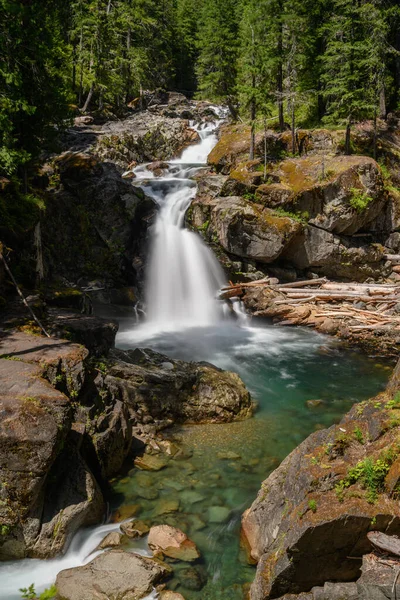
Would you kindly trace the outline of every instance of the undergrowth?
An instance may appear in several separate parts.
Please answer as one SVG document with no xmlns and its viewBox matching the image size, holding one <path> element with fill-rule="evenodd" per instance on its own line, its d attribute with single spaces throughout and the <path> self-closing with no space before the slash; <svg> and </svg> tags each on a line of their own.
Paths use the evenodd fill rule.
<svg viewBox="0 0 400 600">
<path fill-rule="evenodd" d="M 366 490 L 366 501 L 372 504 L 375 503 L 379 495 L 384 489 L 384 482 L 391 466 L 399 454 L 399 445 L 396 445 L 381 454 L 380 458 L 374 460 L 368 457 L 362 461 L 358 462 L 356 466 L 349 470 L 347 476 L 336 485 L 335 490 L 337 496 L 340 502 L 344 501 L 346 490 L 351 486 L 358 483 Z"/>
<path fill-rule="evenodd" d="M 350 206 L 358 212 L 364 212 L 368 206 L 373 200 L 371 197 L 362 190 L 357 188 L 350 188 L 351 196 L 349 200 Z"/>
</svg>

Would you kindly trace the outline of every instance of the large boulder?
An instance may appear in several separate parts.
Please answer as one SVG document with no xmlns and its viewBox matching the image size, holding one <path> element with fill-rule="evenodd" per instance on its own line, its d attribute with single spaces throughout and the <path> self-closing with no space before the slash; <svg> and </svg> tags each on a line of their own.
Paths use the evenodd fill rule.
<svg viewBox="0 0 400 600">
<path fill-rule="evenodd" d="M 208 363 L 192 363 L 176 360 L 148 349 L 137 349 L 125 351 L 116 350 L 111 353 L 110 359 L 106 361 L 104 377 L 97 384 L 109 397 L 122 402 L 129 408 L 132 422 L 154 422 L 158 420 L 172 420 L 176 422 L 224 422 L 246 418 L 252 413 L 252 404 L 250 396 L 239 376 L 234 373 L 222 370 Z"/>
<path fill-rule="evenodd" d="M 175 102 L 162 114 L 158 111 L 151 111 L 141 112 L 127 119 L 120 121 L 112 121 L 103 126 L 99 142 L 95 149 L 96 154 L 103 160 L 109 160 L 126 169 L 131 162 L 139 163 L 168 160 L 180 154 L 185 147 L 199 140 L 199 134 L 189 125 L 188 118 L 192 118 L 187 106 L 179 108 Z M 183 112 L 183 118 L 179 118 Z"/>
<path fill-rule="evenodd" d="M 339 424 L 313 434 L 289 455 L 277 469 L 263 483 L 257 499 L 243 517 L 243 532 L 250 548 L 252 558 L 258 562 L 256 577 L 251 589 L 250 600 L 261 600 L 309 591 L 314 586 L 321 586 L 327 581 L 351 581 L 356 579 L 361 565 L 361 556 L 371 550 L 367 534 L 372 529 L 392 534 L 400 534 L 400 511 L 397 497 L 399 444 L 399 411 L 396 399 L 397 392 L 389 391 L 370 401 L 355 405 Z"/>
<path fill-rule="evenodd" d="M 73 429 L 73 408 L 71 400 L 75 400 L 82 394 L 87 378 L 85 361 L 89 351 L 82 346 L 66 340 L 43 337 L 13 330 L 1 335 L 0 350 L 3 356 L 0 360 L 0 407 L 4 415 L 0 425 L 0 466 L 2 486 L 0 493 L 0 560 L 20 558 L 27 556 L 45 558 L 54 556 L 61 551 L 79 527 L 96 523 L 102 518 L 104 511 L 104 502 L 99 486 L 79 451 Z"/>
<path fill-rule="evenodd" d="M 300 235 L 295 238 L 282 254 L 282 258 L 292 265 L 302 270 L 309 269 L 326 276 L 336 278 L 342 278 L 357 281 L 364 281 L 369 278 L 377 279 L 382 276 L 390 274 L 391 269 L 384 259 L 384 248 L 378 244 L 367 244 L 363 238 L 352 239 L 347 237 L 339 236 L 320 228 L 313 226 L 306 226 Z"/>
<path fill-rule="evenodd" d="M 59 156 L 55 162 L 56 174 L 61 184 L 48 198 L 45 215 L 42 220 L 42 242 L 44 250 L 44 262 L 47 278 L 63 277 L 72 282 L 89 281 L 98 278 L 109 287 L 118 287 L 135 284 L 141 276 L 143 259 L 142 251 L 148 227 L 155 210 L 155 203 L 144 195 L 142 191 L 123 179 L 114 164 L 101 162 L 93 155 L 69 151 Z"/>
<path fill-rule="evenodd" d="M 201 196 L 195 199 L 188 215 L 189 224 L 206 234 L 206 237 L 219 245 L 226 252 L 232 255 L 262 263 L 270 263 L 277 259 L 288 246 L 293 239 L 301 233 L 303 226 L 299 220 L 285 213 L 279 213 L 254 202 L 238 196 L 220 197 L 213 198 Z"/>
<path fill-rule="evenodd" d="M 57 575 L 56 584 L 58 600 L 92 600 L 96 598 L 106 598 L 110 600 L 139 600 L 151 592 L 154 586 L 171 573 L 170 569 L 165 565 L 155 560 L 120 550 L 112 550 L 99 555 L 87 565 L 62 571 Z"/>
<path fill-rule="evenodd" d="M 43 493 L 47 475 L 56 458 L 59 451 L 66 438 L 71 419 L 69 400 L 64 394 L 54 389 L 48 382 L 41 378 L 42 368 L 16 360 L 0 359 L 0 408 L 2 415 L 0 423 L 0 466 L 2 486 L 0 492 L 0 559 L 23 558 L 29 554 L 41 529 L 43 507 L 44 503 Z"/>
<path fill-rule="evenodd" d="M 310 224 L 337 234 L 352 235 L 361 230 L 366 231 L 370 228 L 374 228 L 373 224 L 378 215 L 382 212 L 388 200 L 379 166 L 372 158 L 361 156 L 336 156 L 332 157 L 310 156 L 306 158 L 287 159 L 280 163 L 268 176 L 274 180 L 259 187 L 256 193 L 260 201 L 272 208 L 279 206 L 286 210 L 295 212 L 305 217 Z"/>
</svg>

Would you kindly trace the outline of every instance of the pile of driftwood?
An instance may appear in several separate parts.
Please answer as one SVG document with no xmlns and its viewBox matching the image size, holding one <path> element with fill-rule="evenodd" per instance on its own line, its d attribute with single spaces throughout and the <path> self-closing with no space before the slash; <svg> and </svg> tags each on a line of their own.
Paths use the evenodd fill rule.
<svg viewBox="0 0 400 600">
<path fill-rule="evenodd" d="M 397 312 L 397 307 L 400 307 L 400 286 L 395 284 L 371 284 L 331 282 L 324 278 L 281 284 L 275 279 L 268 278 L 248 283 L 232 283 L 221 291 L 221 298 L 226 299 L 234 297 L 243 297 L 249 290 L 257 288 L 268 288 L 271 292 L 268 310 L 255 311 L 254 316 L 273 316 L 273 308 L 276 307 L 276 315 L 282 317 L 285 313 L 279 310 L 279 306 L 292 307 L 294 310 L 286 313 L 289 318 L 280 324 L 297 324 L 296 314 L 304 316 L 304 311 L 295 310 L 305 305 L 310 306 L 309 316 L 312 320 L 335 319 L 346 322 L 350 330 L 389 328 L 400 329 L 400 316 Z M 314 323 L 308 322 L 306 324 L 312 325 Z"/>
</svg>

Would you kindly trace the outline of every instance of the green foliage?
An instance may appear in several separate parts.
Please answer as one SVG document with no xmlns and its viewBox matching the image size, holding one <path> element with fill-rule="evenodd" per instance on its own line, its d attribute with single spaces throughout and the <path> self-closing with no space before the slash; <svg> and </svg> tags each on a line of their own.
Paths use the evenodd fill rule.
<svg viewBox="0 0 400 600">
<path fill-rule="evenodd" d="M 0 194 L 0 226 L 15 233 L 23 233 L 32 227 L 39 219 L 41 212 L 46 208 L 43 200 L 39 195 L 32 193 L 24 193 L 21 189 L 20 181 L 14 176 L 11 182 L 7 184 L 2 194 Z"/>
<path fill-rule="evenodd" d="M 306 225 L 309 218 L 309 213 L 306 211 L 302 213 L 296 213 L 289 211 L 283 209 L 278 207 L 278 208 L 273 209 L 275 213 L 279 215 L 279 216 L 286 217 L 290 218 L 298 222 Z"/>
<path fill-rule="evenodd" d="M 363 434 L 360 428 L 358 427 L 356 427 L 353 432 L 355 437 L 360 444 L 364 444 L 364 441 Z"/>
<path fill-rule="evenodd" d="M 37 156 L 41 148 L 44 137 L 49 138 L 55 133 L 55 126 L 60 127 L 67 115 L 68 92 L 65 83 L 65 67 L 68 57 L 68 45 L 63 38 L 63 17 L 66 5 L 60 0 L 33 0 L 29 2 L 18 2 L 14 0 L 1 0 L 0 7 L 0 174 L 11 176 L 24 168 L 31 159 Z"/>
<path fill-rule="evenodd" d="M 351 195 L 349 201 L 350 206 L 360 213 L 366 210 L 367 206 L 374 200 L 361 189 L 357 188 L 350 188 Z"/>
<path fill-rule="evenodd" d="M 315 500 L 311 499 L 308 502 L 308 506 L 310 510 L 314 513 L 316 512 L 317 508 L 317 504 Z"/>
<path fill-rule="evenodd" d="M 217 101 L 228 102 L 232 108 L 235 102 L 236 86 L 236 64 L 238 53 L 238 26 L 236 16 L 237 0 L 203 0 L 202 6 L 199 18 L 197 42 L 198 56 L 196 71 L 198 82 L 198 93 L 199 97 Z"/>
<path fill-rule="evenodd" d="M 25 600 L 52 600 L 56 596 L 57 592 L 55 585 L 53 585 L 42 592 L 39 596 L 36 594 L 34 584 L 32 584 L 27 588 L 22 588 L 19 590 L 22 594 L 21 598 Z"/>
<path fill-rule="evenodd" d="M 10 532 L 11 530 L 10 526 L 6 525 L 0 525 L 0 535 L 5 536 L 7 536 Z"/>
<path fill-rule="evenodd" d="M 369 457 L 364 460 L 359 462 L 356 466 L 349 470 L 347 476 L 336 485 L 335 490 L 338 498 L 341 503 L 344 499 L 346 489 L 358 482 L 366 492 L 366 498 L 369 503 L 373 504 L 377 499 L 379 493 L 383 491 L 385 478 L 392 464 L 398 455 L 399 448 L 397 446 L 382 453 L 381 457 L 374 461 Z"/>
</svg>

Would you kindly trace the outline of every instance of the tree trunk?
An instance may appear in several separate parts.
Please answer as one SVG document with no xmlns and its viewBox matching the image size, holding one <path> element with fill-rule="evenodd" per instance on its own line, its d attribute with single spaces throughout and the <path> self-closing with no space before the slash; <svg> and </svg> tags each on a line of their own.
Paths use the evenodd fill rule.
<svg viewBox="0 0 400 600">
<path fill-rule="evenodd" d="M 127 62 L 126 83 L 126 96 L 125 101 L 128 102 L 130 97 L 131 83 L 131 69 L 129 57 L 129 53 L 131 45 L 131 29 L 129 26 L 127 33 L 126 45 L 127 57 Z"/>
<path fill-rule="evenodd" d="M 73 45 L 72 64 L 72 89 L 75 93 L 76 87 L 76 61 L 77 55 L 76 46 L 76 42 L 74 41 Z"/>
<path fill-rule="evenodd" d="M 295 103 L 293 98 L 292 102 L 291 111 L 291 121 L 292 141 L 292 153 L 295 154 L 296 152 L 296 139 L 295 118 Z"/>
<path fill-rule="evenodd" d="M 264 117 L 264 181 L 266 180 L 267 170 L 267 123 L 265 115 Z"/>
<path fill-rule="evenodd" d="M 93 95 L 94 91 L 94 84 L 92 83 L 87 97 L 84 105 L 82 109 L 82 112 L 86 112 L 87 110 Z"/>
<path fill-rule="evenodd" d="M 252 37 L 252 56 L 251 60 L 252 66 L 252 87 L 251 110 L 251 129 L 250 152 L 250 160 L 254 160 L 255 140 L 255 132 L 256 110 L 256 102 L 255 95 L 256 83 L 256 79 L 254 71 L 255 65 L 255 42 L 254 29 L 255 28 L 251 27 Z"/>
<path fill-rule="evenodd" d="M 83 92 L 83 59 L 82 55 L 83 47 L 83 28 L 81 28 L 80 40 L 79 47 L 79 51 L 80 57 L 79 55 L 80 67 L 80 81 L 79 88 L 78 105 L 80 106 L 82 102 Z"/>
<path fill-rule="evenodd" d="M 249 159 L 252 160 L 254 159 L 255 149 L 255 119 L 252 119 L 251 124 L 251 131 L 250 148 Z"/>
<path fill-rule="evenodd" d="M 345 152 L 346 156 L 351 154 L 351 117 L 349 117 L 347 123 L 346 127 L 345 142 Z"/>
<path fill-rule="evenodd" d="M 238 113 L 231 100 L 228 97 L 227 101 L 227 105 L 233 119 L 236 121 L 238 120 Z"/>
<path fill-rule="evenodd" d="M 400 29 L 398 26 L 397 29 L 395 39 L 395 48 L 397 51 L 395 55 L 395 79 L 396 99 L 397 103 L 400 103 Z"/>
<path fill-rule="evenodd" d="M 279 127 L 281 132 L 284 131 L 284 126 L 285 126 L 284 122 L 283 97 L 283 66 L 280 61 L 278 68 L 278 80 L 277 84 L 278 88 L 278 109 Z"/>
<path fill-rule="evenodd" d="M 373 127 L 373 157 L 375 161 L 377 158 L 377 106 L 375 102 L 374 108 Z"/>
<path fill-rule="evenodd" d="M 386 96 L 385 89 L 384 85 L 382 85 L 379 96 L 379 117 L 382 119 L 386 119 L 387 112 L 386 109 Z"/>
<path fill-rule="evenodd" d="M 43 257 L 42 244 L 41 227 L 40 220 L 36 226 L 34 232 L 34 245 L 36 249 L 36 286 L 40 285 L 44 278 L 44 268 Z"/>
<path fill-rule="evenodd" d="M 283 99 L 283 32 L 282 21 L 279 26 L 278 43 L 278 62 L 279 60 L 278 68 L 277 85 L 278 99 L 278 103 L 279 125 L 280 131 L 284 131 L 284 122 Z M 281 2 L 279 6 L 280 15 L 282 16 L 282 12 L 283 10 Z"/>
</svg>

